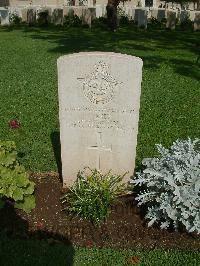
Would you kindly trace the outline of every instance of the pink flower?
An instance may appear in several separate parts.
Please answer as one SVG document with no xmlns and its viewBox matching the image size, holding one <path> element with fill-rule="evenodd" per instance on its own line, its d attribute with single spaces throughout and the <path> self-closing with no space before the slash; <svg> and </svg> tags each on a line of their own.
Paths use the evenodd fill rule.
<svg viewBox="0 0 200 266">
<path fill-rule="evenodd" d="M 9 121 L 9 126 L 11 129 L 15 129 L 20 128 L 20 124 L 19 121 L 18 121 L 14 119 Z"/>
<path fill-rule="evenodd" d="M 44 226 L 45 225 L 41 222 L 37 222 L 37 227 L 38 229 L 42 229 Z"/>
<path fill-rule="evenodd" d="M 133 259 L 133 262 L 138 263 L 139 261 L 139 259 L 137 257 L 133 257 L 132 261 Z"/>
<path fill-rule="evenodd" d="M 91 242 L 90 240 L 86 242 L 86 246 L 87 248 L 91 248 L 93 245 L 92 240 Z"/>
<path fill-rule="evenodd" d="M 131 258 L 127 258 L 127 263 L 131 263 L 132 261 L 132 259 Z"/>
</svg>

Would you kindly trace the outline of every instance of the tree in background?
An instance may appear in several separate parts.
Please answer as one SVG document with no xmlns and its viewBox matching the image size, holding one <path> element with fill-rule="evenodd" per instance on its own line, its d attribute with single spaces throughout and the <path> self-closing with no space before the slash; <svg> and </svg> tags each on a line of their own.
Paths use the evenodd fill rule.
<svg viewBox="0 0 200 266">
<path fill-rule="evenodd" d="M 117 27 L 117 8 L 120 2 L 120 0 L 108 0 L 108 3 L 106 7 L 107 12 L 108 26 L 112 31 L 116 31 Z"/>
</svg>

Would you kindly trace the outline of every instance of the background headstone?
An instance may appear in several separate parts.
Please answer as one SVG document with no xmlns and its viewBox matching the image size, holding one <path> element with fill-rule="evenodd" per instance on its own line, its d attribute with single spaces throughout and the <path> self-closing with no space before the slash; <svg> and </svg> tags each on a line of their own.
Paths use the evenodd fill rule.
<svg viewBox="0 0 200 266">
<path fill-rule="evenodd" d="M 80 19 L 82 18 L 83 14 L 83 9 L 85 9 L 85 7 L 83 6 L 79 6 L 81 7 L 74 7 L 74 15 L 78 16 Z"/>
<path fill-rule="evenodd" d="M 157 18 L 157 20 L 161 22 L 163 18 L 164 20 L 166 17 L 166 10 L 164 9 L 158 9 Z"/>
<path fill-rule="evenodd" d="M 199 30 L 200 30 L 200 12 L 196 12 L 195 14 L 194 23 L 194 31 Z"/>
<path fill-rule="evenodd" d="M 167 11 L 167 20 L 166 27 L 170 29 L 175 29 L 176 21 L 176 12 L 172 11 Z"/>
<path fill-rule="evenodd" d="M 135 8 L 134 10 L 133 8 L 132 15 L 134 22 L 138 22 L 139 11 L 140 9 L 139 8 Z"/>
<path fill-rule="evenodd" d="M 147 28 L 147 10 L 143 9 L 139 9 L 138 12 L 138 27 L 142 27 Z"/>
<path fill-rule="evenodd" d="M 9 25 L 10 24 L 9 19 L 9 10 L 4 8 L 0 8 L 0 18 L 1 24 L 2 26 Z"/>
<path fill-rule="evenodd" d="M 101 5 L 97 5 L 96 8 L 96 18 L 103 17 L 103 7 Z"/>
<path fill-rule="evenodd" d="M 92 20 L 96 18 L 96 9 L 91 7 L 90 7 L 86 9 L 83 9 L 82 15 L 83 13 L 82 20 L 83 24 L 86 24 L 90 26 L 88 27 L 91 27 L 92 21 Z"/>
<path fill-rule="evenodd" d="M 194 21 L 195 17 L 195 13 L 197 12 L 193 11 L 190 11 L 190 20 L 193 21 Z"/>
<path fill-rule="evenodd" d="M 30 25 L 35 25 L 36 21 L 36 10 L 32 9 L 28 9 L 27 12 L 27 23 Z"/>
<path fill-rule="evenodd" d="M 181 10 L 180 15 L 180 22 L 182 23 L 188 20 L 190 16 L 190 15 L 189 11 L 185 10 Z"/>
<path fill-rule="evenodd" d="M 63 9 L 59 8 L 55 8 L 52 13 L 52 23 L 55 25 L 62 25 L 63 21 Z"/>
<path fill-rule="evenodd" d="M 158 13 L 158 9 L 156 8 L 151 8 L 151 17 L 157 19 Z"/>
<path fill-rule="evenodd" d="M 142 67 L 143 63 L 141 59 L 133 56 L 112 53 L 94 52 L 88 53 L 81 53 L 63 56 L 58 59 L 58 77 L 59 99 L 59 113 L 60 125 L 61 147 L 62 169 L 64 186 L 71 186 L 76 179 L 78 171 L 88 166 L 93 169 L 95 168 L 101 170 L 104 174 L 111 169 L 113 174 L 123 174 L 128 171 L 129 173 L 125 178 L 125 182 L 133 175 L 135 162 L 137 139 L 140 99 L 142 72 Z"/>
<path fill-rule="evenodd" d="M 21 10 L 22 18 L 22 22 L 27 22 L 27 9 L 23 9 Z"/>
</svg>

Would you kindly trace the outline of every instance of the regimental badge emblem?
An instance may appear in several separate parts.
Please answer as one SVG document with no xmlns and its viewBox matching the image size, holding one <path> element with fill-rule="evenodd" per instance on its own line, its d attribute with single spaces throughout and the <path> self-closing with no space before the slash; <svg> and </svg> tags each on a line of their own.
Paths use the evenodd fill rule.
<svg viewBox="0 0 200 266">
<path fill-rule="evenodd" d="M 86 98 L 92 103 L 98 105 L 103 105 L 111 101 L 114 97 L 116 93 L 117 89 L 117 87 L 120 83 L 113 77 L 112 77 L 110 73 L 108 64 L 105 63 L 101 61 L 99 62 L 94 67 L 94 71 L 89 75 L 84 78 L 83 79 L 83 93 Z"/>
</svg>

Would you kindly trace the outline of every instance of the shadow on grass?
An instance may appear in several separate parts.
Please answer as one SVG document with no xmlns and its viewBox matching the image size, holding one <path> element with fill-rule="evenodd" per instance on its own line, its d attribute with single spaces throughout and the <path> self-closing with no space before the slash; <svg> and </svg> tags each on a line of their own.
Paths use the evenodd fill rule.
<svg viewBox="0 0 200 266">
<path fill-rule="evenodd" d="M 54 155 L 56 162 L 59 175 L 59 178 L 62 182 L 62 169 L 61 152 L 60 136 L 60 132 L 56 131 L 54 132 L 52 132 L 50 136 L 53 149 L 54 153 Z"/>
<path fill-rule="evenodd" d="M 45 266 L 43 265 L 53 266 L 57 265 L 61 266 L 63 265 L 72 266 L 74 258 L 74 249 L 71 242 L 64 237 L 58 234 L 52 233 L 40 228 L 41 225 L 37 224 L 38 228 L 36 231 L 30 232 L 28 229 L 28 223 L 26 219 L 22 219 L 17 213 L 17 212 L 13 207 L 11 203 L 7 202 L 4 208 L 0 210 L 0 265 L 5 266 L 9 265 L 18 266 L 29 265 L 33 266 L 37 265 Z"/>
<path fill-rule="evenodd" d="M 119 28 L 118 32 L 111 32 L 95 27 L 91 29 L 83 28 L 79 27 L 73 28 L 56 27 L 40 28 L 22 27 L 21 30 L 27 33 L 26 37 L 34 39 L 47 41 L 53 43 L 53 47 L 48 50 L 51 53 L 56 53 L 60 55 L 65 54 L 74 53 L 82 51 L 108 51 L 124 53 L 141 57 L 144 61 L 144 67 L 152 69 L 159 68 L 162 63 L 171 65 L 175 72 L 178 74 L 196 79 L 198 78 L 199 66 L 196 62 L 200 52 L 199 43 L 199 39 L 200 33 L 196 32 L 179 30 L 171 31 L 164 29 L 158 29 L 150 28 L 146 30 L 137 28 L 136 26 L 130 24 Z M 188 53 L 192 53 L 193 56 L 188 59 Z M 173 58 L 178 50 L 178 57 Z M 170 52 L 174 50 L 174 54 Z"/>
</svg>

